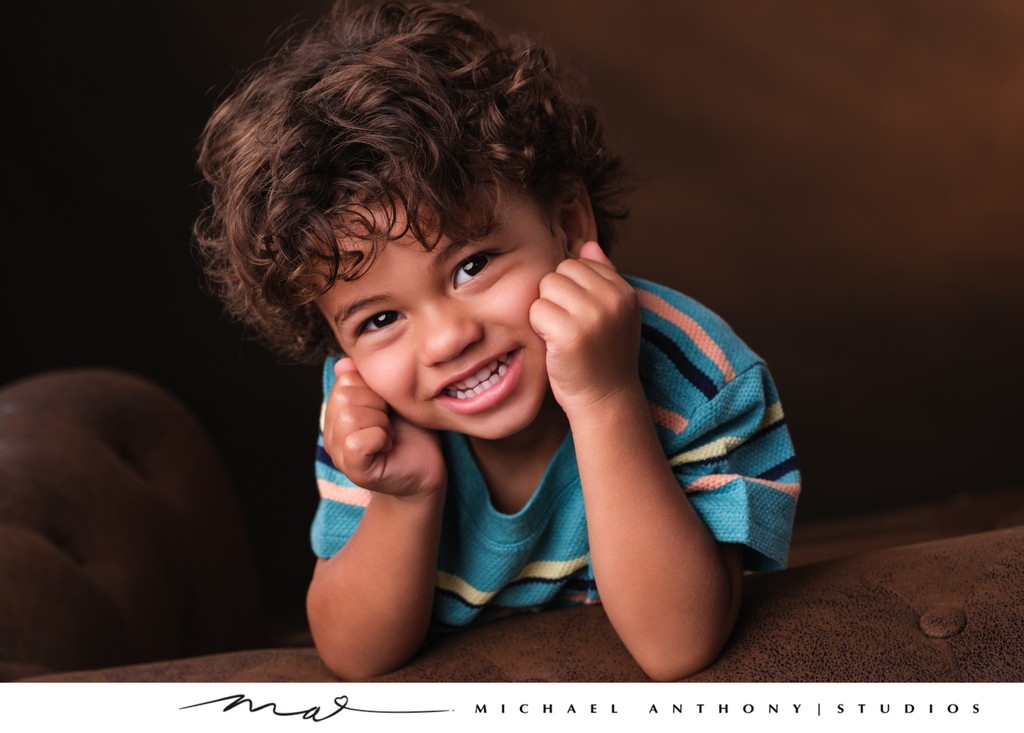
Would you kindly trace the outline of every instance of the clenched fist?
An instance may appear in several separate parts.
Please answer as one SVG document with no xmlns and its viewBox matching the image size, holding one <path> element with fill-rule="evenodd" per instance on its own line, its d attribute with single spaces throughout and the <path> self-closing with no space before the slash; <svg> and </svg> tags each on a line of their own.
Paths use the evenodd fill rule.
<svg viewBox="0 0 1024 733">
<path fill-rule="evenodd" d="M 599 404 L 604 397 L 639 383 L 638 364 L 640 336 L 640 309 L 635 290 L 618 272 L 596 242 L 587 242 L 582 246 L 579 259 L 567 259 L 541 280 L 539 297 L 530 308 L 531 326 L 546 343 L 546 360 L 549 379 L 555 398 L 570 417 L 575 411 Z"/>
<path fill-rule="evenodd" d="M 393 412 L 382 398 L 368 386 L 351 358 L 341 358 L 335 366 L 336 379 L 326 405 L 323 431 L 325 448 L 336 466 L 355 484 L 365 489 L 402 497 L 420 496 L 444 490 L 448 479 L 437 433 L 413 425 Z"/>
</svg>

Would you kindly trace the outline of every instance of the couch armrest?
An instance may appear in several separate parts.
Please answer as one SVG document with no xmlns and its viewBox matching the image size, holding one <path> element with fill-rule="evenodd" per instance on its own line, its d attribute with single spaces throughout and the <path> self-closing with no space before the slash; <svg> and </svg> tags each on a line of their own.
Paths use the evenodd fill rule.
<svg viewBox="0 0 1024 733">
<path fill-rule="evenodd" d="M 226 471 L 202 429 L 186 409 L 164 390 L 138 377 L 111 370 L 72 370 L 42 374 L 0 388 L 0 594 L 0 680 L 35 672 L 92 668 L 232 649 L 261 642 L 262 617 L 255 576 Z"/>
</svg>

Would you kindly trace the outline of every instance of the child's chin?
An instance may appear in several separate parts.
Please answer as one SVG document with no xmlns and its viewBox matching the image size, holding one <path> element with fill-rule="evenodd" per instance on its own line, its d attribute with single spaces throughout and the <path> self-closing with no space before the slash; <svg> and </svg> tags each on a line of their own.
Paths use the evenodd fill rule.
<svg viewBox="0 0 1024 733">
<path fill-rule="evenodd" d="M 475 439 L 492 441 L 501 440 L 513 437 L 528 429 L 533 423 L 536 415 L 516 421 L 504 421 L 499 424 L 488 424 L 465 425 L 455 431 Z"/>
<path fill-rule="evenodd" d="M 474 438 L 484 440 L 498 440 L 510 437 L 519 432 L 523 428 L 517 425 L 505 425 L 499 426 L 474 424 L 472 420 L 459 421 L 426 419 L 422 420 L 411 419 L 401 414 L 401 417 L 414 426 L 428 431 L 458 433 Z"/>
<path fill-rule="evenodd" d="M 502 440 L 513 436 L 520 431 L 514 430 L 503 430 L 485 431 L 474 430 L 462 432 L 466 436 L 477 440 L 492 441 Z"/>
</svg>

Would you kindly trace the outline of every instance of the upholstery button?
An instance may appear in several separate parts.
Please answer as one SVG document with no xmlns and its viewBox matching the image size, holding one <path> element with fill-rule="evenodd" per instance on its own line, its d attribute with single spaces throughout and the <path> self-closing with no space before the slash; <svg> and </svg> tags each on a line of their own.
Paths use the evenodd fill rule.
<svg viewBox="0 0 1024 733">
<path fill-rule="evenodd" d="M 939 605 L 928 610 L 920 616 L 919 627 L 926 636 L 933 638 L 946 638 L 954 636 L 962 631 L 966 625 L 967 620 L 965 612 L 961 608 L 950 605 Z"/>
</svg>

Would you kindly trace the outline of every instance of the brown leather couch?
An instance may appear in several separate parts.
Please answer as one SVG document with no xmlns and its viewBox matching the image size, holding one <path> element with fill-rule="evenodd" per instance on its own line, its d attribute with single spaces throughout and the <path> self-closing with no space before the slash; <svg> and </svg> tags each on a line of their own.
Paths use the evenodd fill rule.
<svg viewBox="0 0 1024 733">
<path fill-rule="evenodd" d="M 290 638 L 272 638 L 259 599 L 249 550 L 226 473 L 199 424 L 177 400 L 153 384 L 127 373 L 105 370 L 75 370 L 40 375 L 6 386 L 0 393 L 0 675 L 6 680 L 107 681 L 328 681 L 332 679 L 301 629 Z M 782 572 L 747 576 L 743 612 L 722 658 L 692 679 L 710 681 L 1011 681 L 1024 679 L 1024 568 L 1018 560 L 1024 542 L 1024 509 L 1015 494 L 999 494 L 966 507 L 932 507 L 896 515 L 880 538 L 849 521 L 809 528 L 792 548 L 797 565 Z M 615 636 L 600 606 L 547 612 L 506 619 L 453 635 L 424 649 L 412 663 L 380 681 L 640 681 L 646 679 Z M 874 551 L 865 548 L 916 532 L 938 536 L 965 531 L 969 534 Z M 845 552 L 854 555 L 815 562 L 813 557 Z M 971 531 L 1002 524 L 1011 527 L 985 532 Z"/>
</svg>

